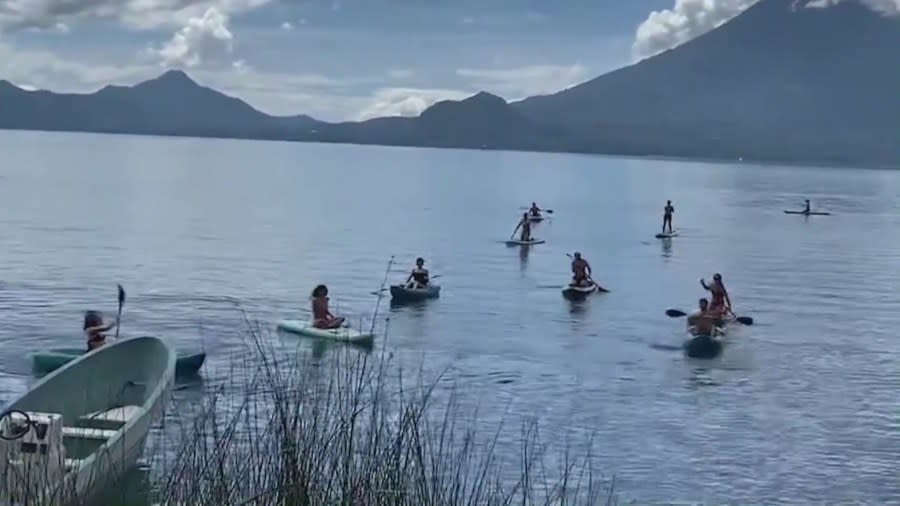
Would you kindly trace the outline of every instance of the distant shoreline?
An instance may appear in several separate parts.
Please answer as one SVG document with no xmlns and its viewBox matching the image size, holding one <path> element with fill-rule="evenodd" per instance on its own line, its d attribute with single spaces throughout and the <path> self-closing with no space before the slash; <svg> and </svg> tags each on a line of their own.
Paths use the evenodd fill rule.
<svg viewBox="0 0 900 506">
<path fill-rule="evenodd" d="M 483 151 L 518 153 L 559 154 L 587 156 L 593 156 L 639 160 L 679 162 L 689 162 L 720 165 L 727 164 L 771 167 L 776 166 L 793 167 L 865 170 L 896 170 L 900 167 L 873 163 L 847 162 L 840 163 L 817 160 L 793 161 L 763 158 L 746 157 L 742 159 L 709 157 L 699 157 L 668 155 L 648 155 L 608 152 L 551 150 L 498 148 L 484 147 L 480 148 L 461 146 L 435 146 L 399 143 L 395 144 L 357 142 L 334 140 L 284 139 L 264 137 L 231 136 L 224 134 L 206 135 L 162 133 L 148 133 L 94 130 L 15 128 L 0 127 L 1 132 L 25 132 L 128 136 L 143 137 L 202 139 L 241 141 L 319 144 L 337 144 L 355 146 L 372 146 L 396 148 Z"/>
</svg>

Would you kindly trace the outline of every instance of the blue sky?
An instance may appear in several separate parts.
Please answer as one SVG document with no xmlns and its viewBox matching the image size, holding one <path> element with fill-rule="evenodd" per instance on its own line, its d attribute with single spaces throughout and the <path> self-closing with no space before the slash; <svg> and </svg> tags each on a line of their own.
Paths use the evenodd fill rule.
<svg viewBox="0 0 900 506">
<path fill-rule="evenodd" d="M 276 114 L 309 114 L 326 120 L 354 120 L 378 115 L 415 114 L 438 99 L 464 97 L 483 89 L 511 100 L 562 89 L 690 39 L 739 13 L 756 0 L 141 0 L 0 0 L 0 77 L 25 87 L 78 92 L 93 91 L 109 83 L 130 84 L 158 75 L 168 68 L 183 68 L 199 82 L 240 97 L 265 112 Z M 900 0 L 870 0 L 895 4 Z"/>
</svg>

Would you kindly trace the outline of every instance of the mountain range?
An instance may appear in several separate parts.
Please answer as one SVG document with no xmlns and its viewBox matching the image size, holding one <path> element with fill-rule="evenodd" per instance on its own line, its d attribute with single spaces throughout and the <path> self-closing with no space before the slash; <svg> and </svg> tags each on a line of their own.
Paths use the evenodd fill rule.
<svg viewBox="0 0 900 506">
<path fill-rule="evenodd" d="M 885 166 L 895 166 L 900 159 L 900 74 L 894 66 L 900 41 L 900 20 L 866 9 L 858 0 L 847 0 L 827 8 L 810 8 L 795 0 L 761 0 L 741 14 L 717 28 L 678 47 L 559 92 L 510 103 L 485 91 L 463 100 L 437 102 L 416 117 L 387 117 L 358 122 L 329 123 L 306 116 L 270 116 L 240 100 L 195 83 L 185 72 L 174 70 L 135 86 L 108 86 L 92 94 L 62 94 L 44 90 L 27 91 L 0 80 L 0 129 L 97 132 L 417 146 L 571 152 L 644 156 L 738 159 L 767 162 Z"/>
</svg>

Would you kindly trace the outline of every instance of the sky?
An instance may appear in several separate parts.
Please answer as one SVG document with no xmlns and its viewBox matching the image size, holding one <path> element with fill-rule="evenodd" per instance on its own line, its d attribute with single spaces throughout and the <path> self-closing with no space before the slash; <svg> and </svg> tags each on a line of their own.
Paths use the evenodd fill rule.
<svg viewBox="0 0 900 506">
<path fill-rule="evenodd" d="M 182 69 L 200 83 L 241 98 L 266 113 L 281 115 L 306 114 L 328 121 L 368 119 L 375 116 L 414 115 L 438 100 L 462 98 L 484 90 L 511 100 L 555 92 L 675 46 L 709 30 L 736 15 L 758 0 L 0 0 L 0 77 L 28 89 L 47 89 L 60 92 L 92 92 L 108 84 L 133 84 L 156 76 L 168 69 Z M 803 0 L 823 7 L 838 1 L 862 1 L 886 11 L 900 11 L 900 0 Z"/>
</svg>

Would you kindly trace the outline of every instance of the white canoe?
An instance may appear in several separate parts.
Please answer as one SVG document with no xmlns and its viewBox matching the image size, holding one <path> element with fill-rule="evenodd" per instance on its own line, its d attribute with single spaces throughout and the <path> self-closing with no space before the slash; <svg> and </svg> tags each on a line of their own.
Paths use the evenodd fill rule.
<svg viewBox="0 0 900 506">
<path fill-rule="evenodd" d="M 52 504 L 91 504 L 91 498 L 130 470 L 142 453 L 150 427 L 161 417 L 175 377 L 176 353 L 164 342 L 152 336 L 117 340 L 76 358 L 42 378 L 29 391 L 11 402 L 0 416 L 0 476 L 11 479 L 0 488 L 0 504 L 50 504 L 49 496 L 53 496 Z M 23 496 L 30 496 L 31 501 L 22 501 Z"/>
<path fill-rule="evenodd" d="M 372 333 L 363 333 L 351 328 L 345 327 L 334 329 L 322 329 L 313 327 L 311 322 L 300 320 L 282 320 L 277 323 L 277 328 L 284 331 L 306 336 L 348 342 L 359 342 L 370 341 L 374 337 Z"/>
</svg>

